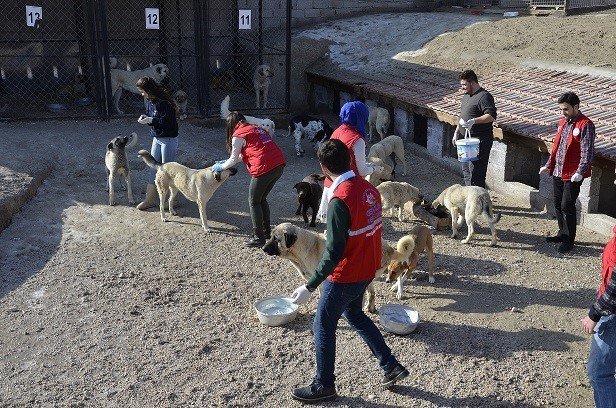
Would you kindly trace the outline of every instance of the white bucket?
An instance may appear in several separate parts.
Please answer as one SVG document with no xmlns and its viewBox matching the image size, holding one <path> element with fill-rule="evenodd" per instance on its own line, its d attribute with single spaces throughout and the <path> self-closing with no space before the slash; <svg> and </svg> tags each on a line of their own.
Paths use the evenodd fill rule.
<svg viewBox="0 0 616 408">
<path fill-rule="evenodd" d="M 465 133 L 465 138 L 456 141 L 458 160 L 461 162 L 470 162 L 478 160 L 480 141 L 478 138 L 474 138 L 470 137 L 470 131 L 467 129 Z"/>
</svg>

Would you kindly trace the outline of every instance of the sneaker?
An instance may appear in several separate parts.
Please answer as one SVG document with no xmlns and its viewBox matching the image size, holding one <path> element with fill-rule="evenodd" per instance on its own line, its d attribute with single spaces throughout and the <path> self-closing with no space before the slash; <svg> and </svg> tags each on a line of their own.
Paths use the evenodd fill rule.
<svg viewBox="0 0 616 408">
<path fill-rule="evenodd" d="M 558 251 L 560 253 L 566 253 L 572 250 L 574 246 L 573 242 L 566 240 L 568 241 L 563 241 L 561 245 L 559 246 Z"/>
<path fill-rule="evenodd" d="M 263 247 L 265 243 L 265 239 L 263 237 L 259 237 L 255 235 L 249 240 L 244 243 L 245 248 L 246 247 Z"/>
<path fill-rule="evenodd" d="M 292 398 L 299 401 L 306 403 L 313 403 L 333 400 L 337 398 L 335 387 L 325 387 L 320 384 L 314 381 L 308 386 L 294 389 L 292 393 Z"/>
<path fill-rule="evenodd" d="M 546 242 L 553 243 L 558 243 L 563 242 L 563 237 L 559 235 L 555 236 L 546 237 Z"/>
<path fill-rule="evenodd" d="M 394 385 L 396 382 L 401 380 L 405 378 L 409 375 L 409 371 L 399 364 L 392 369 L 386 372 L 383 379 L 382 384 L 385 388 L 389 388 Z"/>
</svg>

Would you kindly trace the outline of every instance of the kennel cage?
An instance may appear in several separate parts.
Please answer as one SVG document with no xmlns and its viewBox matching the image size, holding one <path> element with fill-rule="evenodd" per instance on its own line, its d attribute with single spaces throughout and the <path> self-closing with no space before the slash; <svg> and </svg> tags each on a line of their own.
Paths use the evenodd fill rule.
<svg viewBox="0 0 616 408">
<path fill-rule="evenodd" d="M 111 77 L 112 70 L 130 71 L 133 75 L 119 74 L 132 79 L 142 70 L 148 71 L 157 64 L 166 64 L 169 73 L 161 82 L 172 93 L 181 89 L 188 95 L 187 108 L 190 116 L 219 116 L 221 102 L 227 94 L 231 99 L 230 108 L 252 114 L 265 114 L 287 110 L 290 102 L 290 68 L 291 0 L 137 0 L 130 2 L 118 0 L 39 0 L 18 0 L 10 4 L 0 4 L 0 99 L 0 119 L 59 117 L 96 117 L 107 118 L 120 115 L 115 106 Z M 256 95 L 253 82 L 254 73 L 258 65 L 269 65 L 271 73 L 267 108 L 256 108 Z M 124 114 L 136 115 L 144 111 L 142 96 L 124 88 L 118 106 Z"/>
</svg>

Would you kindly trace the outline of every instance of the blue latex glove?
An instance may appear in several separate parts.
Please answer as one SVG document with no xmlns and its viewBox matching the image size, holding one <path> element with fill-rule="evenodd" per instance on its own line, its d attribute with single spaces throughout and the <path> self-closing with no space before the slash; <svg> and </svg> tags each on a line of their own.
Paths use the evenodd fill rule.
<svg viewBox="0 0 616 408">
<path fill-rule="evenodd" d="M 222 163 L 216 162 L 211 168 L 212 171 L 218 173 L 222 172 L 223 171 L 222 167 Z"/>
<path fill-rule="evenodd" d="M 220 160 L 215 162 L 217 164 L 222 164 L 226 162 L 226 160 Z"/>
</svg>

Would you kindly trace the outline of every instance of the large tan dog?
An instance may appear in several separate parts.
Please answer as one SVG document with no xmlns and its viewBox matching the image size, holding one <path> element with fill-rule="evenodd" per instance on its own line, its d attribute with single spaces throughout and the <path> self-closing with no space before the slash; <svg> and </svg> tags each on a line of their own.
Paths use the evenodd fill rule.
<svg viewBox="0 0 616 408">
<path fill-rule="evenodd" d="M 458 233 L 458 228 L 461 227 L 462 222 L 466 217 L 466 221 L 468 228 L 468 235 L 461 243 L 469 243 L 474 233 L 474 223 L 479 215 L 482 215 L 486 222 L 489 224 L 492 236 L 491 242 L 491 246 L 497 245 L 497 237 L 495 225 L 500 219 L 500 214 L 493 215 L 493 205 L 489 194 L 487 190 L 483 188 L 475 186 L 463 186 L 459 184 L 455 184 L 442 192 L 432 203 L 433 209 L 440 205 L 445 206 L 451 214 L 452 224 L 452 238 L 456 237 Z"/>
<path fill-rule="evenodd" d="M 274 122 L 270 119 L 266 118 L 260 118 L 244 115 L 246 122 L 260 127 L 264 129 L 273 137 L 275 136 L 275 126 Z M 221 119 L 226 120 L 228 116 L 231 112 L 229 109 L 230 100 L 230 96 L 228 94 L 223 100 L 220 107 Z"/>
<path fill-rule="evenodd" d="M 116 205 L 115 186 L 115 179 L 118 174 L 124 177 L 127 187 L 128 200 L 131 205 L 135 203 L 131 185 L 130 170 L 125 149 L 133 147 L 137 143 L 138 137 L 134 131 L 130 136 L 117 136 L 108 143 L 105 156 L 105 165 L 107 176 L 107 190 L 109 193 L 109 205 Z"/>
<path fill-rule="evenodd" d="M 202 226 L 205 232 L 211 232 L 208 223 L 206 212 L 206 205 L 214 193 L 228 177 L 236 174 L 238 169 L 232 168 L 224 170 L 220 173 L 211 172 L 211 168 L 199 169 L 192 169 L 175 162 L 170 162 L 162 164 L 156 162 L 150 153 L 145 150 L 140 150 L 138 154 L 148 166 L 157 169 L 155 182 L 159 195 L 161 221 L 166 222 L 164 207 L 167 191 L 170 190 L 169 206 L 169 210 L 172 215 L 176 215 L 173 206 L 175 196 L 179 191 L 189 200 L 197 203 L 198 205 Z"/>
<path fill-rule="evenodd" d="M 385 138 L 388 132 L 390 124 L 390 114 L 388 110 L 384 108 L 378 107 L 369 107 L 369 117 L 368 121 L 369 131 L 369 142 L 373 142 L 373 135 L 376 131 L 379 135 L 381 141 Z"/>
<path fill-rule="evenodd" d="M 389 181 L 393 178 L 392 174 L 393 168 L 385 162 L 379 158 L 375 157 L 367 157 L 366 161 L 371 163 L 381 168 L 381 171 L 375 171 L 369 175 L 364 178 L 376 187 L 384 181 Z"/>
<path fill-rule="evenodd" d="M 395 280 L 398 281 L 391 287 L 391 291 L 397 291 L 397 299 L 401 300 L 403 296 L 403 283 L 411 274 L 415 268 L 422 253 L 426 251 L 428 258 L 428 265 L 429 283 L 435 283 L 434 272 L 434 262 L 433 239 L 431 231 L 428 227 L 421 225 L 416 225 L 409 234 L 403 237 L 398 241 L 396 250 L 403 260 L 395 259 L 390 262 L 387 275 L 386 282 L 390 283 Z"/>
<path fill-rule="evenodd" d="M 324 234 L 311 231 L 298 227 L 290 223 L 283 223 L 276 226 L 271 233 L 271 237 L 265 244 L 262 249 L 269 255 L 274 256 L 279 256 L 290 261 L 305 281 L 308 281 L 318 266 L 322 258 L 326 245 L 326 239 Z M 383 242 L 382 249 L 382 253 L 381 268 L 375 272 L 377 276 L 386 269 L 396 250 Z M 373 284 L 370 284 L 367 289 L 367 310 L 376 314 L 375 299 L 375 293 Z"/>
<path fill-rule="evenodd" d="M 271 84 L 271 78 L 274 76 L 269 65 L 267 64 L 263 64 L 257 66 L 254 71 L 253 76 L 253 84 L 256 95 L 256 108 L 260 108 L 260 94 L 264 95 L 263 96 L 263 108 L 267 108 L 269 88 Z"/>
<path fill-rule="evenodd" d="M 166 65 L 161 63 L 140 70 L 128 71 L 114 68 L 110 70 L 110 79 L 114 105 L 117 113 L 121 114 L 125 113 L 119 109 L 119 103 L 123 90 L 125 90 L 140 95 L 141 91 L 137 88 L 136 83 L 138 79 L 145 76 L 153 78 L 157 83 L 161 83 L 169 73 L 169 69 Z M 116 62 L 113 58 L 111 65 L 114 66 Z"/>
<path fill-rule="evenodd" d="M 424 199 L 419 189 L 405 182 L 399 182 L 387 181 L 376 186 L 381 196 L 383 215 L 388 209 L 391 216 L 396 207 L 398 210 L 398 220 L 403 222 L 403 214 L 404 204 L 408 202 L 419 203 Z"/>
<path fill-rule="evenodd" d="M 377 157 L 386 162 L 389 156 L 393 153 L 397 159 L 401 161 L 403 165 L 403 175 L 407 175 L 408 170 L 405 158 L 404 146 L 404 142 L 401 137 L 394 135 L 390 135 L 379 142 L 372 145 L 369 151 L 368 157 Z M 394 158 L 393 162 L 395 171 L 396 162 Z"/>
</svg>

